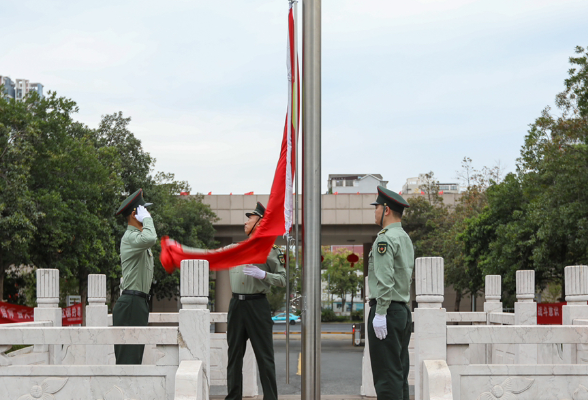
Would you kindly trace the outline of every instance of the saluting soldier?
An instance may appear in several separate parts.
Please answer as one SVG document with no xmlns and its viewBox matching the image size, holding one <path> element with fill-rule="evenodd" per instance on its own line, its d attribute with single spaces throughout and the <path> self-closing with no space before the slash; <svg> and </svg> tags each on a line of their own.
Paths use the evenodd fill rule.
<svg viewBox="0 0 588 400">
<path fill-rule="evenodd" d="M 123 281 L 121 285 L 122 293 L 118 299 L 113 310 L 113 326 L 148 326 L 149 309 L 148 300 L 153 277 L 154 260 L 151 248 L 157 241 L 157 237 L 153 221 L 146 208 L 152 204 L 144 201 L 142 189 L 139 189 L 126 199 L 117 210 L 116 215 L 121 215 L 126 218 L 128 226 L 126 231 L 122 238 L 120 251 Z M 116 364 L 141 364 L 145 345 L 115 345 Z"/>
<path fill-rule="evenodd" d="M 410 310 L 407 304 L 410 298 L 410 287 L 414 263 L 414 249 L 411 239 L 401 226 L 402 212 L 410 206 L 399 194 L 378 185 L 378 195 L 375 203 L 375 223 L 383 228 L 378 234 L 369 255 L 368 278 L 370 297 L 369 304 L 371 308 L 368 320 L 368 329 L 369 347 L 374 384 L 378 400 L 409 399 L 408 375 L 409 371 L 409 355 L 408 348 L 410 340 L 412 319 Z"/>
<path fill-rule="evenodd" d="M 242 400 L 242 369 L 247 339 L 251 341 L 258 365 L 265 400 L 278 400 L 274 355 L 271 311 L 266 295 L 270 290 L 271 285 L 283 287 L 286 285 L 286 274 L 284 266 L 284 256 L 278 247 L 274 245 L 265 264 L 253 264 L 238 266 L 230 270 L 230 283 L 233 294 L 229 307 L 227 323 L 228 356 L 227 379 L 228 393 L 226 400 Z M 254 211 L 246 214 L 248 218 L 244 226 L 245 233 L 249 236 L 255 231 L 264 215 L 265 211 L 264 205 L 258 202 Z"/>
</svg>

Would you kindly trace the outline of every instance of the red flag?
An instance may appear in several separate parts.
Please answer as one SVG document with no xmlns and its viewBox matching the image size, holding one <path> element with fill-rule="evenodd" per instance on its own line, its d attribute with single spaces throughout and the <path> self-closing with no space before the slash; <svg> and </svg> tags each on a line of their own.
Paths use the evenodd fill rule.
<svg viewBox="0 0 588 400">
<path fill-rule="evenodd" d="M 244 195 L 254 195 L 254 191 L 252 191 L 250 192 L 244 193 Z"/>
<path fill-rule="evenodd" d="M 160 261 L 168 273 L 179 267 L 182 260 L 189 259 L 198 259 L 209 260 L 210 270 L 221 270 L 245 264 L 265 263 L 268 255 L 277 237 L 286 234 L 290 229 L 292 224 L 293 196 L 293 180 L 295 164 L 299 114 L 299 78 L 298 59 L 295 40 L 296 40 L 294 17 L 291 5 L 288 20 L 289 29 L 288 36 L 288 81 L 289 101 L 280 154 L 268 202 L 264 216 L 254 233 L 250 238 L 234 246 L 215 250 L 198 250 L 186 248 L 167 237 L 162 237 Z"/>
</svg>

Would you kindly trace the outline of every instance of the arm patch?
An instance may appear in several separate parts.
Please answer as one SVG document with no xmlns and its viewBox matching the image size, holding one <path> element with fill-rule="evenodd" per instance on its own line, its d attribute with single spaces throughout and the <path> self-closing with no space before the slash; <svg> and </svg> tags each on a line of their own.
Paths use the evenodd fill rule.
<svg viewBox="0 0 588 400">
<path fill-rule="evenodd" d="M 280 253 L 278 256 L 279 263 L 280 262 L 283 266 L 285 263 L 285 259 L 284 255 Z"/>
<path fill-rule="evenodd" d="M 382 255 L 385 254 L 388 248 L 388 243 L 383 241 L 377 243 L 377 249 L 378 253 Z"/>
</svg>

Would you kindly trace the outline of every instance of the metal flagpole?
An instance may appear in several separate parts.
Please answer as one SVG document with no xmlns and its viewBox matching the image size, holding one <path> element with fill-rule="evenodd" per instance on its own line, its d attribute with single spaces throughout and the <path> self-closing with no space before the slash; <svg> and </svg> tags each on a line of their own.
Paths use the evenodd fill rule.
<svg viewBox="0 0 588 400">
<path fill-rule="evenodd" d="M 302 383 L 301 400 L 320 400 L 320 368 L 321 346 L 320 296 L 321 290 L 320 270 L 321 190 L 321 80 L 321 0 L 303 0 L 303 70 L 302 79 L 303 175 L 302 238 L 303 242 L 303 308 L 302 331 Z"/>
<path fill-rule="evenodd" d="M 295 159 L 294 195 L 294 207 L 295 212 L 294 219 L 294 227 L 295 265 L 295 271 L 299 271 L 299 217 L 298 210 L 299 206 L 298 201 L 299 193 L 298 162 L 298 152 L 299 148 L 298 143 L 298 133 L 299 115 L 296 115 L 296 131 L 294 137 Z M 298 12 L 297 1 L 295 1 L 293 6 L 294 26 L 294 44 L 295 66 L 296 70 L 294 74 L 295 81 L 294 90 L 296 90 L 296 100 L 299 101 L 298 96 L 298 88 L 299 86 L 298 77 Z M 288 374 L 287 383 L 289 382 L 289 376 Z M 293 106 L 298 109 L 297 104 Z M 289 335 L 286 340 L 289 341 Z M 288 297 L 288 305 L 290 300 Z"/>
</svg>

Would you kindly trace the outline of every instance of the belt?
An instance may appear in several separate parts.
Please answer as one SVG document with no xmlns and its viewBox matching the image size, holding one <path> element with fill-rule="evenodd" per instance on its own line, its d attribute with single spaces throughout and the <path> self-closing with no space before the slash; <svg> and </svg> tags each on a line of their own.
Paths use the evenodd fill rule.
<svg viewBox="0 0 588 400">
<path fill-rule="evenodd" d="M 375 307 L 373 306 L 377 305 L 377 299 L 374 298 L 369 300 L 369 306 L 371 307 Z M 391 303 L 396 303 L 404 305 L 406 305 L 406 303 L 405 302 L 397 301 L 391 301 Z"/>
<path fill-rule="evenodd" d="M 239 300 L 252 300 L 256 299 L 265 298 L 266 296 L 267 295 L 262 293 L 258 294 L 243 294 L 233 293 L 232 297 Z"/>
<path fill-rule="evenodd" d="M 151 296 L 143 292 L 134 290 L 123 290 L 122 293 L 124 295 L 129 295 L 138 296 L 144 298 L 149 301 Z"/>
</svg>

